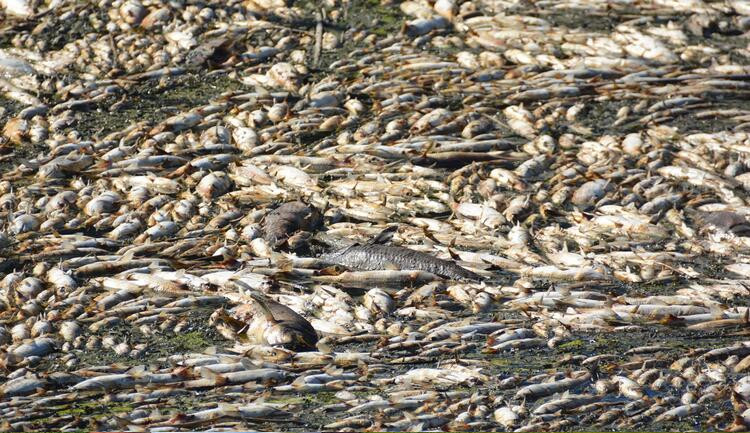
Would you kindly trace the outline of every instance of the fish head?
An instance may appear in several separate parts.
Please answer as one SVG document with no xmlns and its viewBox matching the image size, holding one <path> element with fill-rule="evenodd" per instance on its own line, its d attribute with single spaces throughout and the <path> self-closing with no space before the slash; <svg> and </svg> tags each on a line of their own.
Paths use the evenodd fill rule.
<svg viewBox="0 0 750 433">
<path fill-rule="evenodd" d="M 315 350 L 314 341 L 312 344 L 304 334 L 298 330 L 288 326 L 285 326 L 283 322 L 267 328 L 265 335 L 265 339 L 270 346 L 276 346 L 295 351 Z"/>
</svg>

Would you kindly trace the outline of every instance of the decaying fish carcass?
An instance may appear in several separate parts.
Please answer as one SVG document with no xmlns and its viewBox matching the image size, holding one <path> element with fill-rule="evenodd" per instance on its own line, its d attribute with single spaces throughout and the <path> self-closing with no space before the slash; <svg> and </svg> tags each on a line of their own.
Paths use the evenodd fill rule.
<svg viewBox="0 0 750 433">
<path fill-rule="evenodd" d="M 309 232 L 318 228 L 322 223 L 322 217 L 319 211 L 314 207 L 305 204 L 301 202 L 290 202 L 284 204 L 270 212 L 265 218 L 262 224 L 263 237 L 272 247 L 277 248 L 285 244 L 289 247 L 289 239 L 301 232 Z"/>
<path fill-rule="evenodd" d="M 235 315 L 234 323 L 240 322 L 241 326 L 237 333 L 245 334 L 250 341 L 262 345 L 278 346 L 292 350 L 301 351 L 314 349 L 318 339 L 317 333 L 307 320 L 288 307 L 272 300 L 268 299 L 256 292 L 248 285 L 239 280 L 233 283 L 239 285 L 249 297 L 252 303 L 241 305 Z M 220 312 L 219 316 L 225 317 L 226 313 Z"/>
<path fill-rule="evenodd" d="M 573 429 L 746 431 L 750 425 L 750 343 L 748 339 L 750 138 L 749 76 L 750 12 L 746 1 L 568 1 L 428 0 L 291 2 L 267 0 L 183 2 L 130 0 L 97 2 L 0 0 L 0 430 L 399 430 L 528 431 Z"/>
</svg>

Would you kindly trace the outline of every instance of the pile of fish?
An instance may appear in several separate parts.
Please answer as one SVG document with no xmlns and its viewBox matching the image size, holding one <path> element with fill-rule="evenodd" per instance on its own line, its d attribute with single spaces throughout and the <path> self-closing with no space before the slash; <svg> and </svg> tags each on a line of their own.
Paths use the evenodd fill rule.
<svg viewBox="0 0 750 433">
<path fill-rule="evenodd" d="M 305 3 L 265 0 L 183 2 L 155 0 L 50 1 L 0 0 L 0 430 L 140 430 L 535 431 L 573 429 L 747 431 L 750 423 L 750 8 L 745 0 L 516 1 L 512 0 L 333 0 Z"/>
</svg>

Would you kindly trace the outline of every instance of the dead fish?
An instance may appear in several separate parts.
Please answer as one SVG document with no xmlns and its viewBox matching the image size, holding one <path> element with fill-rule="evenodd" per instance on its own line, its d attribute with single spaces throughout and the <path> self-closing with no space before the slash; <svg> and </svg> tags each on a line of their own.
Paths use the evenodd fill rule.
<svg viewBox="0 0 750 433">
<path fill-rule="evenodd" d="M 411 158 L 411 162 L 416 165 L 429 166 L 435 166 L 443 168 L 454 168 L 463 167 L 474 162 L 482 162 L 495 161 L 510 162 L 514 159 L 505 155 L 494 152 L 464 152 L 455 151 L 451 152 L 440 152 L 430 153 L 417 157 Z"/>
<path fill-rule="evenodd" d="M 394 226 L 385 230 L 375 238 L 365 245 L 356 244 L 340 250 L 322 255 L 318 258 L 329 265 L 339 265 L 358 270 L 381 270 L 386 269 L 409 270 L 419 270 L 426 271 L 445 278 L 460 280 L 481 281 L 481 276 L 449 261 L 437 258 L 429 254 L 403 247 L 379 244 L 388 238 L 398 227 Z"/>
<path fill-rule="evenodd" d="M 44 388 L 47 381 L 34 377 L 22 377 L 10 380 L 0 386 L 0 395 L 6 398 L 18 396 L 23 396 L 35 393 Z"/>
<path fill-rule="evenodd" d="M 296 201 L 283 204 L 269 213 L 264 219 L 261 227 L 264 239 L 274 248 L 282 247 L 292 235 L 299 231 L 311 231 L 315 230 L 321 226 L 323 221 L 321 213 L 314 207 L 306 204 L 300 201 Z"/>
<path fill-rule="evenodd" d="M 706 229 L 711 229 L 725 233 L 733 233 L 739 236 L 746 236 L 750 235 L 750 225 L 744 215 L 729 211 L 717 211 L 713 212 L 701 212 L 696 218 L 697 222 Z"/>
<path fill-rule="evenodd" d="M 341 273 L 337 275 L 327 275 L 313 276 L 312 280 L 322 283 L 331 284 L 337 284 L 344 287 L 357 288 L 384 287 L 382 288 L 402 288 L 408 286 L 423 285 L 440 279 L 440 277 L 430 272 L 415 270 L 399 271 L 401 270 L 376 270 L 374 271 L 349 271 Z"/>
<path fill-rule="evenodd" d="M 288 307 L 272 300 L 266 298 L 241 281 L 232 280 L 233 283 L 243 288 L 246 294 L 250 296 L 258 307 L 254 315 L 248 324 L 247 335 L 258 343 L 274 346 L 280 346 L 286 349 L 297 351 L 306 351 L 315 350 L 318 339 L 317 333 L 310 323 L 303 317 Z"/>
<path fill-rule="evenodd" d="M 591 378 L 591 373 L 583 371 L 577 373 L 575 377 L 568 378 L 555 382 L 529 385 L 522 388 L 515 394 L 515 399 L 524 399 L 531 400 L 562 391 L 570 389 L 583 383 L 588 382 Z"/>
</svg>

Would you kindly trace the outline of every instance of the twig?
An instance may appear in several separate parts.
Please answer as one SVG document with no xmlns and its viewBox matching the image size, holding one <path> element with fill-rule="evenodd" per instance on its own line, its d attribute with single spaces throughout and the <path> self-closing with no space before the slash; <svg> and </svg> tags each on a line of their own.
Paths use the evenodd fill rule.
<svg viewBox="0 0 750 433">
<path fill-rule="evenodd" d="M 323 20 L 324 12 L 322 9 L 316 13 L 316 20 L 315 43 L 313 57 L 313 66 L 317 67 L 319 63 L 322 47 Z"/>
</svg>

